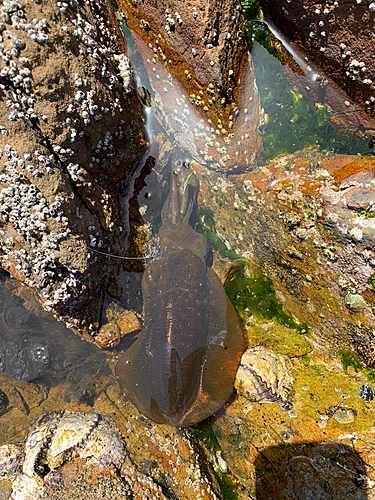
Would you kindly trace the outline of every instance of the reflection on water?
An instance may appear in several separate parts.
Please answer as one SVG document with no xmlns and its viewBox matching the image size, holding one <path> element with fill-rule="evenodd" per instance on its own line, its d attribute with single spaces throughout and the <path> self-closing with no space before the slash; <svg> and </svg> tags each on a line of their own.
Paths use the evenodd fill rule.
<svg viewBox="0 0 375 500">
<path fill-rule="evenodd" d="M 95 375 L 100 371 L 105 370 L 106 362 L 106 357 L 99 349 L 84 341 L 67 329 L 63 323 L 59 323 L 45 313 L 34 314 L 24 307 L 24 300 L 11 292 L 8 286 L 14 286 L 14 282 L 2 274 L 0 284 L 0 371 L 17 380 L 42 382 L 49 386 L 58 382 L 67 381 L 71 383 L 70 391 L 77 397 L 82 396 Z"/>
</svg>

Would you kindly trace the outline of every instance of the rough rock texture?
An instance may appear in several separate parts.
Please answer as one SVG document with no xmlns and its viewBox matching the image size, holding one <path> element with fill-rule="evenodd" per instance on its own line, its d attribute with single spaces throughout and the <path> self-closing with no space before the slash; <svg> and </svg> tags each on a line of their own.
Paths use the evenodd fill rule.
<svg viewBox="0 0 375 500">
<path fill-rule="evenodd" d="M 162 498 L 221 500 L 219 487 L 204 449 L 191 431 L 174 429 L 170 427 L 154 425 L 134 412 L 130 404 L 123 400 L 117 389 L 108 385 L 96 400 L 96 411 L 80 412 L 62 411 L 43 414 L 30 426 L 22 454 L 17 456 L 18 468 L 11 461 L 10 453 L 18 452 L 10 447 L 0 448 L 0 494 L 12 484 L 12 500 L 36 500 L 40 498 L 89 498 L 102 498 L 104 490 L 107 498 L 136 498 L 151 499 Z M 117 427 L 110 417 L 96 413 L 98 409 L 116 418 Z M 48 464 L 48 468 L 39 467 L 42 463 Z"/>
<path fill-rule="evenodd" d="M 32 288 L 45 307 L 65 317 L 73 325 L 87 333 L 90 326 L 79 309 L 93 297 L 116 263 L 90 249 L 118 253 L 124 235 L 119 193 L 125 180 L 134 169 L 145 145 L 141 106 L 136 94 L 129 62 L 122 52 L 124 47 L 105 2 L 36 3 L 7 0 L 1 5 L 0 114 L 0 196 L 2 265 L 15 277 Z"/>
<path fill-rule="evenodd" d="M 375 18 L 375 4 L 370 0 L 352 2 L 336 1 L 318 2 L 311 0 L 281 0 L 276 2 L 272 0 L 260 0 L 265 15 L 293 44 L 303 52 L 330 78 L 334 81 L 363 109 L 371 116 L 375 116 L 375 62 L 373 48 L 375 41 L 373 29 Z"/>
<path fill-rule="evenodd" d="M 152 16 L 159 21 L 169 14 L 162 10 L 150 10 L 150 15 L 145 15 L 141 9 L 152 9 L 147 3 L 119 2 L 125 11 L 127 23 L 134 31 L 133 35 L 135 43 L 134 58 L 138 63 L 137 69 L 152 94 L 152 113 L 157 121 L 161 124 L 171 141 L 176 143 L 183 149 L 187 149 L 194 158 L 207 168 L 233 172 L 254 169 L 262 146 L 259 128 L 262 119 L 258 93 L 254 80 L 253 68 L 247 52 L 244 40 L 235 38 L 237 31 L 231 31 L 231 38 L 224 36 L 235 27 L 242 30 L 242 21 L 235 4 L 231 2 L 226 3 L 222 11 L 217 7 L 217 11 L 209 13 L 213 19 L 218 19 L 219 28 L 215 28 L 219 34 L 218 43 L 211 49 L 206 49 L 209 44 L 204 41 L 204 32 L 195 41 L 191 34 L 203 29 L 207 26 L 198 21 L 200 16 L 206 15 L 211 7 L 211 3 L 197 7 L 198 17 L 194 19 L 193 11 L 187 4 L 179 2 L 176 11 L 182 16 L 183 22 L 176 24 L 175 30 L 169 36 L 164 28 L 160 28 Z M 205 71 L 206 77 L 200 81 L 195 73 L 196 66 Z M 201 56 L 195 55 L 191 52 L 198 44 L 202 44 Z M 216 54 L 217 62 L 211 65 L 211 51 Z M 228 93 L 225 89 L 228 84 L 232 90 Z M 220 75 L 219 81 L 211 72 Z M 119 10 L 117 15 L 121 20 L 122 14 Z M 232 17 L 228 14 L 231 5 Z M 168 11 L 172 12 L 171 8 L 166 6 Z"/>
<path fill-rule="evenodd" d="M 238 104 L 240 84 L 247 61 L 247 46 L 243 27 L 240 4 L 237 0 L 201 1 L 196 2 L 171 0 L 136 2 L 122 0 L 118 3 L 125 10 L 129 27 L 141 36 L 146 43 L 151 43 L 156 58 L 161 58 L 166 67 L 183 82 L 190 94 L 198 95 L 201 90 L 205 94 L 203 107 L 207 106 L 209 114 L 216 122 L 218 118 L 226 121 L 233 112 L 232 104 Z M 207 102 L 211 98 L 213 104 Z"/>
</svg>

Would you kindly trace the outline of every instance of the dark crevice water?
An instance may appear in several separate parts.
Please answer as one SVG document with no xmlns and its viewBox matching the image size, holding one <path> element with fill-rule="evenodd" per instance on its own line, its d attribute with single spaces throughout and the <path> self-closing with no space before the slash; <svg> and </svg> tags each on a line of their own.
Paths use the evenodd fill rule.
<svg viewBox="0 0 375 500">
<path fill-rule="evenodd" d="M 64 381 L 70 382 L 65 398 L 74 397 L 78 399 L 83 396 L 88 386 L 98 372 L 109 373 L 105 354 L 96 347 L 82 340 L 77 336 L 62 323 L 56 322 L 52 315 L 45 312 L 31 299 L 27 302 L 35 307 L 35 315 L 24 306 L 24 300 L 11 291 L 21 292 L 22 288 L 6 274 L 2 274 L 0 282 L 0 372 L 4 372 L 13 379 L 42 384 L 48 388 Z"/>
</svg>

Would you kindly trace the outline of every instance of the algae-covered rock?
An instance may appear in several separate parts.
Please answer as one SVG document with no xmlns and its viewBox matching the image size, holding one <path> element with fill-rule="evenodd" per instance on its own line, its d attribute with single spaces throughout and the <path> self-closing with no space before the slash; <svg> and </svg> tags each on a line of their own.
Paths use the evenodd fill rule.
<svg viewBox="0 0 375 500">
<path fill-rule="evenodd" d="M 363 311 L 366 307 L 366 302 L 364 299 L 361 295 L 357 294 L 348 293 L 345 297 L 344 301 L 346 306 L 350 311 L 354 312 L 358 312 Z"/>
</svg>

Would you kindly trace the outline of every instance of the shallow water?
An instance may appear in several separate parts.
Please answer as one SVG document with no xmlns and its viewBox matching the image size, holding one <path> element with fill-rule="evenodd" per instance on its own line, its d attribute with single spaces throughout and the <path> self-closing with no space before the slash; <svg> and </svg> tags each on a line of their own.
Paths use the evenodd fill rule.
<svg viewBox="0 0 375 500">
<path fill-rule="evenodd" d="M 22 294 L 22 288 L 6 274 L 1 275 L 0 288 L 0 371 L 14 379 L 29 382 L 44 384 L 48 387 L 66 381 L 70 384 L 67 390 L 67 399 L 71 395 L 76 398 L 82 397 L 87 387 L 98 372 L 107 373 L 106 357 L 98 348 L 81 340 L 62 323 L 56 322 L 53 316 L 43 311 L 32 299 L 28 294 L 24 294 L 28 299 L 25 305 L 34 307 L 34 313 L 24 306 L 25 300 L 15 293 Z"/>
<path fill-rule="evenodd" d="M 248 417 L 256 423 L 260 411 L 276 429 L 277 439 L 284 439 L 284 453 L 294 435 L 312 443 L 324 438 L 323 432 L 329 420 L 333 429 L 327 437 L 335 439 L 341 431 L 340 425 L 360 414 L 358 430 L 369 429 L 371 414 L 363 406 L 358 390 L 366 380 L 374 379 L 374 372 L 364 367 L 348 336 L 344 338 L 344 329 L 360 338 L 357 321 L 342 305 L 347 288 L 337 289 L 336 276 L 330 277 L 330 265 L 334 270 L 336 242 L 327 229 L 323 234 L 327 240 L 307 245 L 319 237 L 312 226 L 323 218 L 313 199 L 310 206 L 287 187 L 296 186 L 301 178 L 323 184 L 330 176 L 319 163 L 335 158 L 334 154 L 357 155 L 369 152 L 369 136 L 359 120 L 351 117 L 361 114 L 353 105 L 347 106 L 344 97 L 303 60 L 300 73 L 282 65 L 272 52 L 254 40 L 252 60 L 260 106 L 248 105 L 247 115 L 254 113 L 264 143 L 252 175 L 230 175 L 222 170 L 223 165 L 209 159 L 211 146 L 205 151 L 201 143 L 216 141 L 200 137 L 210 128 L 191 102 L 181 83 L 163 75 L 161 67 L 154 72 L 134 46 L 129 52 L 137 71 L 138 84 L 148 89 L 152 99 L 151 109 L 145 105 L 144 112 L 151 145 L 144 163 L 129 184 L 130 190 L 124 204 L 129 219 L 124 224 L 147 225 L 145 256 L 139 263 L 125 263 L 118 277 L 119 294 L 114 298 L 106 291 L 102 316 L 102 324 L 112 322 L 105 314 L 113 304 L 142 313 L 141 278 L 144 263 L 159 258 L 158 233 L 161 223 L 160 212 L 168 191 L 169 163 L 173 146 L 179 147 L 185 157 L 195 159 L 205 167 L 195 166 L 201 185 L 197 230 L 204 235 L 213 253 L 214 268 L 224 281 L 230 263 L 237 263 L 227 276 L 226 289 L 247 329 L 250 343 L 262 343 L 278 354 L 292 359 L 296 398 L 287 407 L 265 405 Z M 30 304 L 4 274 L 0 286 L 0 370 L 12 378 L 43 385 L 49 389 L 63 382 L 68 382 L 65 401 L 87 395 L 95 376 L 109 374 L 110 357 L 77 337 L 62 324 Z M 160 68 L 160 79 L 166 78 L 174 92 L 158 93 L 152 86 Z M 230 148 L 242 158 L 250 158 L 254 152 L 237 143 Z M 296 213 L 295 218 L 283 212 L 289 197 Z M 276 202 L 269 193 L 278 182 L 282 186 Z M 123 340 L 118 349 L 123 350 L 133 342 L 132 338 Z M 353 410 L 338 406 L 351 397 Z M 315 425 L 311 436 L 303 433 L 311 421 Z M 247 172 L 241 163 L 228 173 Z M 232 449 L 232 470 L 240 460 Z M 316 261 L 325 259 L 323 268 L 316 268 Z M 243 414 L 233 404 L 236 419 Z M 335 321 L 341 327 L 335 339 Z M 328 370 L 324 363 L 326 359 L 333 360 Z M 355 254 L 354 245 L 349 246 L 348 253 Z M 246 428 L 248 441 L 253 429 Z M 218 423 L 218 434 L 226 435 Z M 298 162 L 307 159 L 300 171 Z M 271 442 L 268 450 L 277 455 Z M 125 37 L 129 45 L 131 33 L 127 32 Z M 245 117 L 241 133 L 246 133 Z M 176 123 L 175 114 L 184 118 Z M 253 411 L 250 402 L 245 411 Z M 269 162 L 277 157 L 276 166 Z M 360 318 L 368 325 L 368 317 Z M 328 281 L 320 281 L 322 274 Z M 222 446 L 228 445 L 223 437 Z"/>
</svg>

